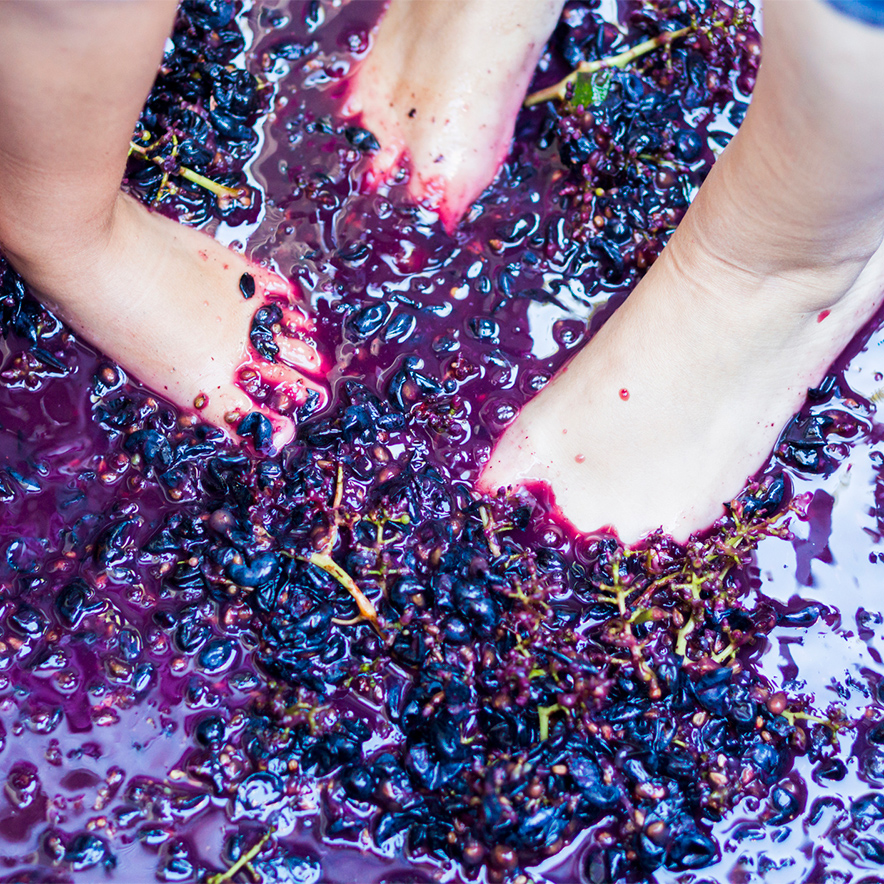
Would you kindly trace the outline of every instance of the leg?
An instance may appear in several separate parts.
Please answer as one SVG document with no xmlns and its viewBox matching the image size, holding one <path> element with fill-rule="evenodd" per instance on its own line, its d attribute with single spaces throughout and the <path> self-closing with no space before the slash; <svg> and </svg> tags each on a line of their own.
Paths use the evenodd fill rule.
<svg viewBox="0 0 884 884">
<path fill-rule="evenodd" d="M 471 204 L 490 183 L 506 155 L 513 133 L 516 117 L 539 58 L 559 15 L 564 0 L 392 0 L 376 34 L 372 51 L 353 79 L 346 112 L 362 115 L 363 124 L 377 136 L 382 148 L 374 158 L 375 184 L 390 177 L 403 159 L 411 161 L 410 194 L 438 209 L 445 227 L 452 230 Z"/>
<path fill-rule="evenodd" d="M 0 4 L 0 248 L 39 296 L 76 331 L 144 382 L 180 407 L 192 409 L 196 399 L 203 406 L 202 417 L 223 427 L 257 407 L 234 382 L 237 369 L 247 362 L 254 371 L 272 373 L 296 401 L 317 385 L 293 369 L 266 364 L 247 346 L 251 317 L 270 294 L 287 298 L 289 286 L 201 234 L 152 213 L 119 191 L 131 135 L 154 76 L 175 14 L 175 0 L 137 0 L 99 3 L 74 0 L 8 0 Z M 283 349 L 291 362 L 314 372 L 320 368 L 313 349 L 288 338 Z M 292 421 L 266 407 L 259 407 L 273 419 L 279 444 L 292 436 Z M 239 292 L 239 279 L 247 271 L 256 276 L 259 294 L 247 302 Z M 288 316 L 300 329 L 307 325 L 300 313 Z"/>
<path fill-rule="evenodd" d="M 486 490 L 532 478 L 549 482 L 564 514 L 583 532 L 612 524 L 627 543 L 661 526 L 680 540 L 711 523 L 767 457 L 782 427 L 847 343 L 884 301 L 884 31 L 856 23 L 818 0 L 765 2 L 765 52 L 755 96 L 743 126 L 714 168 L 666 249 L 626 302 L 592 341 L 521 414 L 501 439 L 480 480 Z"/>
</svg>

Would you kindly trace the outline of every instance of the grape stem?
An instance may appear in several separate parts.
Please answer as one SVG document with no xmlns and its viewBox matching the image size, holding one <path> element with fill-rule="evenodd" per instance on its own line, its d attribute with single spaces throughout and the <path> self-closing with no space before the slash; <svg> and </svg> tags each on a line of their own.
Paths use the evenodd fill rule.
<svg viewBox="0 0 884 884">
<path fill-rule="evenodd" d="M 340 518 L 340 508 L 343 500 L 344 484 L 343 465 L 339 463 L 336 470 L 335 485 L 331 509 L 333 516 L 329 532 L 322 549 L 312 554 L 306 561 L 319 568 L 339 582 L 350 594 L 356 603 L 361 616 L 351 621 L 335 621 L 342 625 L 350 625 L 362 619 L 367 620 L 378 633 L 383 636 L 375 607 L 359 588 L 354 579 L 334 561 L 331 554 L 338 537 Z"/>
<path fill-rule="evenodd" d="M 479 509 L 481 516 L 485 537 L 489 547 L 489 550 L 494 558 L 498 558 L 501 554 L 501 550 L 495 533 L 496 529 L 496 525 L 492 516 L 487 507 L 483 505 Z"/>
<path fill-rule="evenodd" d="M 225 871 L 212 876 L 207 880 L 206 884 L 222 884 L 226 881 L 230 881 L 239 870 L 250 865 L 251 861 L 257 857 L 265 845 L 276 832 L 276 827 L 271 827 L 252 848 L 240 856 L 238 860 Z"/>
<path fill-rule="evenodd" d="M 533 93 L 526 98 L 523 106 L 530 107 L 552 100 L 565 100 L 568 85 L 572 83 L 582 74 L 592 74 L 605 69 L 614 68 L 623 69 L 633 61 L 661 47 L 669 45 L 675 40 L 697 29 L 695 25 L 690 25 L 674 31 L 665 31 L 618 54 L 601 59 L 581 62 L 575 70 L 554 85 Z"/>
<path fill-rule="evenodd" d="M 243 195 L 242 188 L 231 188 L 220 184 L 184 166 L 179 166 L 177 172 L 180 176 L 209 191 L 217 197 L 239 198 Z M 136 153 L 144 159 L 162 167 L 165 158 L 158 156 L 151 156 L 145 148 L 133 142 L 130 142 L 130 153 Z"/>
<path fill-rule="evenodd" d="M 565 712 L 566 711 L 559 703 L 544 707 L 538 707 L 537 711 L 539 720 L 539 738 L 542 742 L 547 740 L 549 735 L 549 725 L 551 716 L 557 712 Z"/>
<path fill-rule="evenodd" d="M 350 594 L 356 603 L 360 613 L 364 619 L 368 620 L 378 633 L 382 634 L 379 625 L 377 611 L 369 599 L 364 595 L 350 575 L 334 561 L 328 553 L 322 552 L 316 552 L 308 558 L 309 563 L 319 568 L 337 580 Z"/>
<path fill-rule="evenodd" d="M 831 720 L 801 711 L 793 711 L 786 708 L 780 715 L 786 719 L 789 724 L 794 727 L 797 720 L 803 720 L 809 723 L 816 723 L 824 725 L 829 728 L 834 732 L 839 731 L 839 725 Z"/>
</svg>

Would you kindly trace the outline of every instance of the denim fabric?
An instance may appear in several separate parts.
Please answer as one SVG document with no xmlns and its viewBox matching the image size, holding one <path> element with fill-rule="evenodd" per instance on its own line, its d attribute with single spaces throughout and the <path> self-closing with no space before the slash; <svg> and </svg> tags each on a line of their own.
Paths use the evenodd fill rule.
<svg viewBox="0 0 884 884">
<path fill-rule="evenodd" d="M 884 0 L 826 0 L 830 5 L 840 12 L 868 24 L 879 27 L 884 27 Z"/>
</svg>

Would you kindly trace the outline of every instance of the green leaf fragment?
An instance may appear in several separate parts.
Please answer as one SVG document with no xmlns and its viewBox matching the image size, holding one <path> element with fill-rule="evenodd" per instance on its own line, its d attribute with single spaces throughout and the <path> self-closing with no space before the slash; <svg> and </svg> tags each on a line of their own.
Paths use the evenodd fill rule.
<svg viewBox="0 0 884 884">
<path fill-rule="evenodd" d="M 609 67 L 595 72 L 579 74 L 575 79 L 572 104 L 587 107 L 599 106 L 606 98 L 609 93 L 612 83 L 612 72 Z"/>
</svg>

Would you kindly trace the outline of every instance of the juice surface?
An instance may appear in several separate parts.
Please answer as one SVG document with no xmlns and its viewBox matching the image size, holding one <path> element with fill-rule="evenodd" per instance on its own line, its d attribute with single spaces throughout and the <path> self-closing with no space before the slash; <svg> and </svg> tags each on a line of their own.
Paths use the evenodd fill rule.
<svg viewBox="0 0 884 884">
<path fill-rule="evenodd" d="M 319 345 L 334 363 L 332 407 L 303 421 L 296 444 L 277 458 L 258 458 L 205 428 L 181 426 L 173 411 L 36 310 L 37 348 L 15 332 L 5 339 L 0 374 L 0 703 L 0 881 L 198 881 L 240 865 L 237 880 L 316 882 L 529 881 L 774 881 L 871 880 L 884 860 L 880 710 L 881 437 L 874 420 L 882 332 L 868 328 L 786 432 L 764 475 L 784 482 L 769 514 L 804 496 L 790 539 L 758 533 L 756 554 L 727 573 L 734 608 L 718 611 L 718 623 L 749 617 L 758 639 L 731 654 L 715 644 L 703 652 L 732 667 L 722 707 L 714 683 L 681 659 L 703 650 L 646 629 L 648 653 L 662 696 L 639 684 L 640 667 L 614 679 L 580 726 L 575 671 L 602 680 L 617 612 L 602 591 L 620 568 L 611 538 L 574 539 L 547 509 L 540 491 L 497 503 L 475 499 L 470 487 L 501 430 L 624 298 L 659 250 L 746 105 L 740 91 L 713 114 L 701 104 L 667 110 L 647 81 L 623 82 L 607 100 L 650 129 L 657 113 L 701 140 L 679 171 L 611 182 L 588 234 L 575 225 L 574 146 L 564 151 L 545 107 L 522 113 L 507 164 L 455 233 L 448 235 L 432 212 L 407 202 L 405 182 L 367 193 L 364 142 L 337 115 L 349 70 L 367 51 L 380 4 L 265 3 L 240 15 L 249 42 L 243 64 L 273 87 L 249 176 L 262 195 L 253 210 L 214 224 L 217 235 L 299 283 L 314 314 Z M 600 21 L 591 5 L 572 4 L 561 25 L 615 53 L 636 35 Z M 546 86 L 564 66 L 561 31 L 536 80 Z M 518 649 L 539 663 L 506 685 Z M 378 620 L 364 617 L 342 572 L 372 604 Z M 682 554 L 660 540 L 660 554 L 674 574 Z M 679 677 L 692 683 L 684 706 L 672 711 Z M 660 737 L 664 709 L 679 736 Z M 738 692 L 752 714 L 738 727 Z M 654 811 L 670 839 L 655 843 Z M 717 764 L 725 783 L 720 800 L 713 795 Z M 662 740 L 651 761 L 640 743 Z"/>
</svg>

